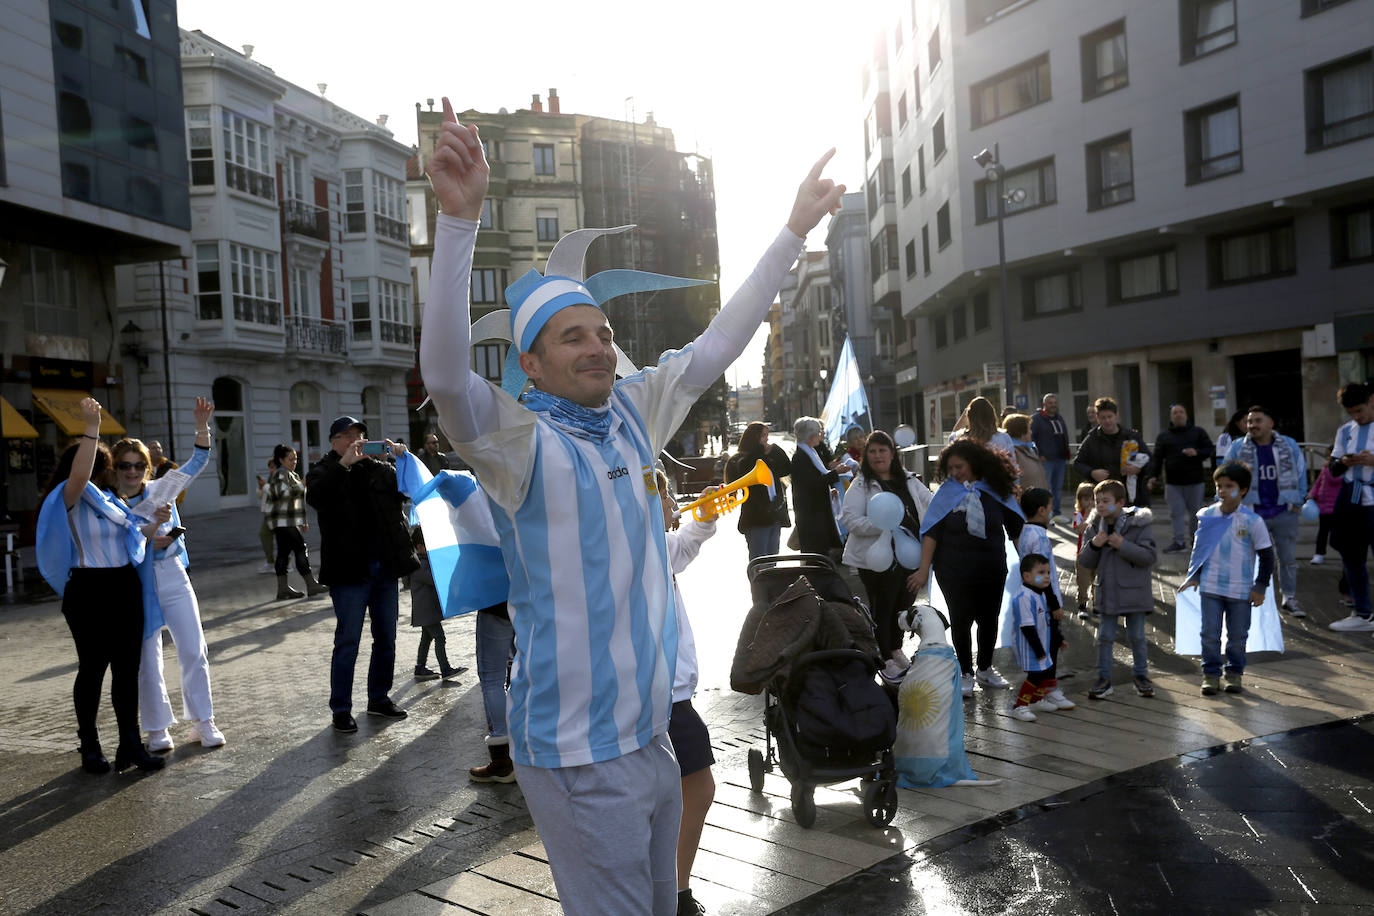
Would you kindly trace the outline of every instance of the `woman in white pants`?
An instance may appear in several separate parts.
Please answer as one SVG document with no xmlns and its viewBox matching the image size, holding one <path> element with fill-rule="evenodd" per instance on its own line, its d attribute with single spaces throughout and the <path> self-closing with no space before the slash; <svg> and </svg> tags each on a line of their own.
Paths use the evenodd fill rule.
<svg viewBox="0 0 1374 916">
<path fill-rule="evenodd" d="M 171 521 L 163 524 L 152 541 L 152 557 L 155 598 L 178 653 L 182 689 L 183 715 L 193 721 L 191 738 L 208 748 L 224 745 L 225 738 L 215 724 L 208 667 L 207 649 L 200 621 L 197 599 L 186 572 L 188 562 L 182 534 L 170 538 L 166 533 L 182 525 L 174 502 Z M 147 746 L 152 751 L 169 751 L 175 746 L 168 730 L 176 721 L 165 684 L 162 648 L 162 628 L 143 641 L 139 675 L 139 698 L 142 726 L 148 734 Z M 143 501 L 151 469 L 146 446 L 138 439 L 123 439 L 112 449 L 117 495 L 131 508 Z M 208 465 L 210 456 L 210 417 L 214 406 L 203 398 L 197 398 L 194 410 L 196 424 L 195 455 L 179 470 L 193 478 Z M 151 598 L 145 585 L 145 606 Z"/>
</svg>

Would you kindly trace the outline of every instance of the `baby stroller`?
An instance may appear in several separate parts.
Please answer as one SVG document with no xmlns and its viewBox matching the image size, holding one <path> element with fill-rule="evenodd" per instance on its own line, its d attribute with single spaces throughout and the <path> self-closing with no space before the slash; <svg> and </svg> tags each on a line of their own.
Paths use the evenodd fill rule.
<svg viewBox="0 0 1374 916">
<path fill-rule="evenodd" d="M 877 657 L 855 649 L 829 649 L 801 654 L 788 670 L 773 677 L 764 689 L 765 750 L 749 749 L 748 767 L 752 791 L 761 794 L 765 775 L 778 766 L 791 784 L 791 805 L 796 822 L 805 829 L 815 823 L 814 787 L 860 778 L 865 818 L 876 827 L 889 825 L 898 807 L 896 776 L 891 746 L 895 732 L 895 712 L 881 687 L 873 679 L 880 666 Z M 803 575 L 822 599 L 847 603 L 857 608 L 872 627 L 867 608 L 852 593 L 832 561 L 818 553 L 756 557 L 747 568 L 754 603 L 768 605 Z M 864 718 L 833 723 L 851 731 L 858 728 L 857 740 L 827 745 L 809 732 L 831 731 L 818 727 L 814 702 L 819 691 L 824 702 L 827 689 L 831 694 L 850 691 L 868 701 Z M 818 677 L 807 676 L 814 670 Z"/>
</svg>

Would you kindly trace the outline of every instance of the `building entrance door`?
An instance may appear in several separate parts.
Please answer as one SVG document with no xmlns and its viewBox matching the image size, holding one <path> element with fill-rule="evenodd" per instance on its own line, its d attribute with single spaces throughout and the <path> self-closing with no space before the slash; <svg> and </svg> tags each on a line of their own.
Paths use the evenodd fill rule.
<svg viewBox="0 0 1374 916">
<path fill-rule="evenodd" d="M 1234 366 L 1238 407 L 1242 410 L 1253 405 L 1261 405 L 1272 412 L 1278 431 L 1299 441 L 1304 441 L 1302 397 L 1301 350 L 1294 349 L 1242 355 L 1234 357 Z"/>
</svg>

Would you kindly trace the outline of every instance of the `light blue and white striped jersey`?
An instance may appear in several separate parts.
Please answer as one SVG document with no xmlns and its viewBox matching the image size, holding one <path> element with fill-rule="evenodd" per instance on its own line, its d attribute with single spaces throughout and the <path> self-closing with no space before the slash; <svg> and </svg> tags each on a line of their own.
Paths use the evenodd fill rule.
<svg viewBox="0 0 1374 916">
<path fill-rule="evenodd" d="M 1359 425 L 1353 420 L 1349 420 L 1338 428 L 1330 457 L 1337 458 L 1350 454 L 1357 454 L 1363 451 L 1374 451 L 1374 423 Z M 1362 465 L 1349 467 L 1342 476 L 1342 480 L 1353 482 L 1358 490 L 1360 505 L 1374 505 L 1374 466 Z"/>
<path fill-rule="evenodd" d="M 1050 666 L 1049 645 L 1049 615 L 1046 597 L 1023 584 L 1022 588 L 1012 599 L 1010 613 L 1013 630 L 1012 648 L 1018 665 L 1027 673 L 1045 670 Z M 1034 627 L 1046 656 L 1041 662 L 1020 629 L 1026 626 Z"/>
<path fill-rule="evenodd" d="M 186 535 L 173 540 L 168 547 L 152 552 L 153 559 L 157 561 L 174 559 L 185 568 L 189 567 L 189 558 L 185 550 Z M 193 479 L 199 475 L 209 463 L 211 451 L 209 447 L 196 446 L 194 455 L 184 466 L 178 469 Z M 173 528 L 182 527 L 177 504 L 174 499 L 171 503 L 171 518 L 159 526 L 156 533 L 164 535 Z M 143 502 L 147 491 L 143 491 L 135 496 L 122 501 L 131 508 Z"/>
<path fill-rule="evenodd" d="M 1053 546 L 1047 529 L 1037 524 L 1027 523 L 1023 527 L 1018 543 L 1018 556 L 1023 558 L 1029 554 L 1037 554 L 1047 557 L 1050 563 L 1050 581 L 1052 589 L 1061 606 L 1064 606 L 1057 567 L 1053 551 Z M 1009 570 L 1019 581 L 1019 570 Z"/>
<path fill-rule="evenodd" d="M 1230 528 L 1221 535 L 1217 545 L 1202 566 L 1199 584 L 1200 591 L 1204 594 L 1241 599 L 1248 597 L 1254 585 L 1256 553 L 1272 546 L 1272 542 L 1264 521 L 1250 508 L 1242 505 L 1230 517 Z M 1224 517 L 1219 502 L 1200 510 L 1197 514 L 1199 519 Z"/>
<path fill-rule="evenodd" d="M 98 490 L 93 483 L 88 482 L 80 500 L 67 511 L 67 519 L 75 544 L 72 567 L 87 568 L 117 568 L 130 564 L 132 560 L 126 538 L 126 532 L 131 522 L 117 502 L 107 493 Z"/>
<path fill-rule="evenodd" d="M 499 428 L 471 442 L 455 444 L 455 450 L 471 465 L 488 496 L 510 580 L 509 608 L 518 647 L 507 702 L 512 759 L 524 765 L 564 768 L 617 758 L 647 745 L 654 735 L 667 733 L 678 640 L 673 586 L 653 465 L 657 455 L 703 390 L 681 382 L 691 357 L 691 348 L 665 353 L 658 364 L 616 382 L 610 401 L 610 436 L 601 443 L 524 406 L 493 385 Z"/>
</svg>

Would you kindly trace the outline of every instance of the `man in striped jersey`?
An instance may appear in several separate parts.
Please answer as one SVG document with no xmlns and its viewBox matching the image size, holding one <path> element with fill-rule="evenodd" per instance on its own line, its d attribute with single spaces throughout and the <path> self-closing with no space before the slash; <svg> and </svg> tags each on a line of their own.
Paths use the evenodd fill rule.
<svg viewBox="0 0 1374 916">
<path fill-rule="evenodd" d="M 1362 383 L 1351 383 L 1339 389 L 1338 400 L 1351 419 L 1337 430 L 1331 455 L 1333 473 L 1342 476 L 1342 485 L 1333 517 L 1332 543 L 1340 551 L 1355 610 L 1346 618 L 1332 622 L 1329 628 L 1338 631 L 1363 632 L 1374 631 L 1374 616 L 1371 611 L 1368 573 L 1366 563 L 1369 547 L 1374 541 L 1374 390 Z"/>
<path fill-rule="evenodd" d="M 765 316 L 808 231 L 838 206 L 844 187 L 820 178 L 828 153 L 803 181 L 789 220 L 744 285 L 696 341 L 661 356 L 658 364 L 617 381 L 612 330 L 594 295 L 597 276 L 581 282 L 551 255 L 546 277 L 531 271 L 507 290 L 519 368 L 535 385 L 519 400 L 471 372 L 468 291 L 475 238 L 489 172 L 475 127 L 459 125 L 446 98 L 442 134 L 427 169 L 440 205 L 420 366 L 444 433 L 478 477 L 489 498 L 511 584 L 509 607 L 518 645 L 507 703 L 511 757 L 546 850 L 566 913 L 674 913 L 676 905 L 675 851 L 681 807 L 679 771 L 666 738 L 677 638 L 671 581 L 653 463 L 696 399 L 742 351 Z"/>
</svg>

